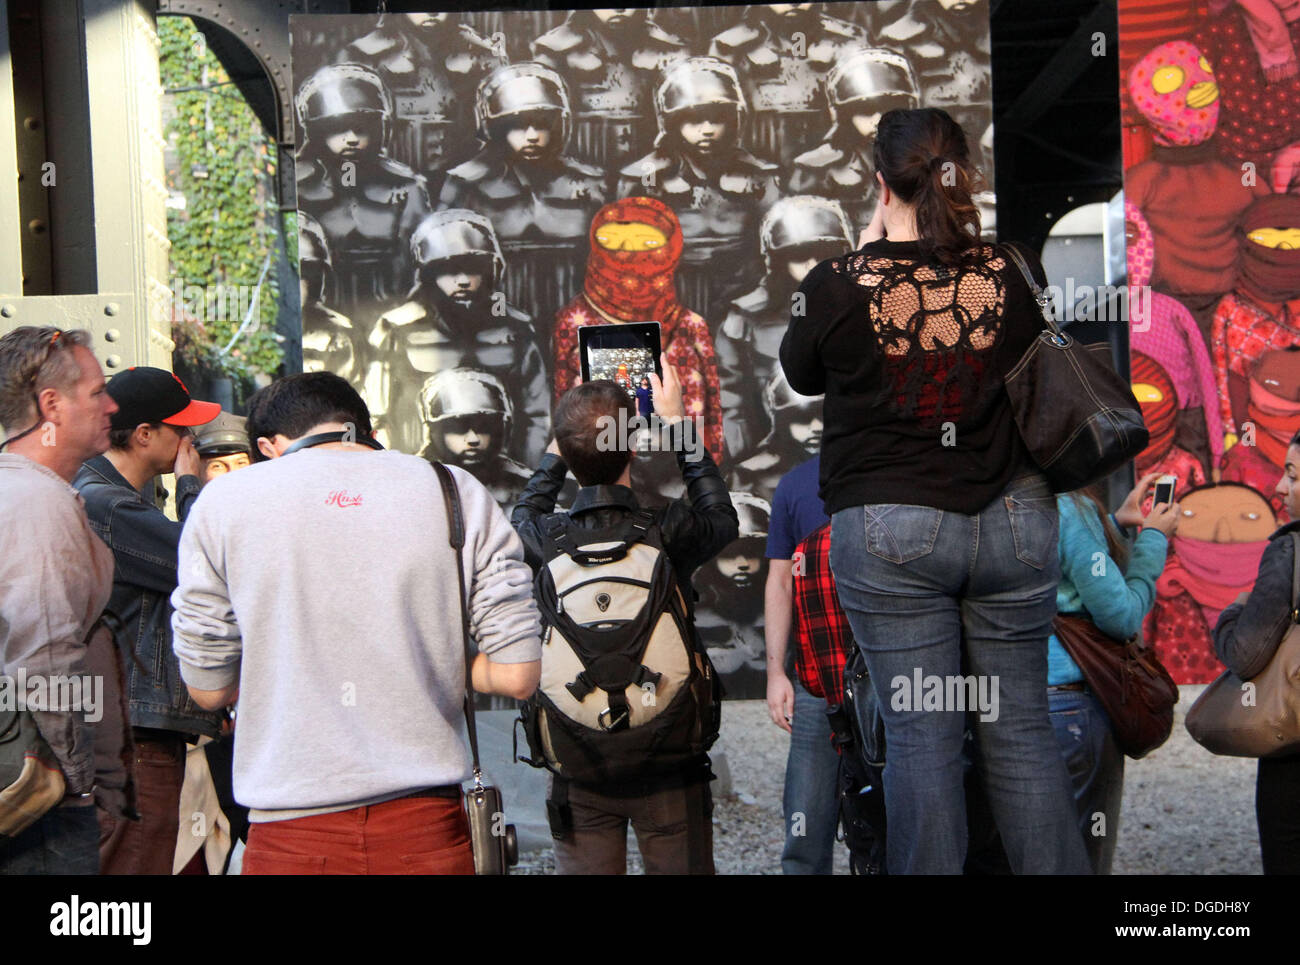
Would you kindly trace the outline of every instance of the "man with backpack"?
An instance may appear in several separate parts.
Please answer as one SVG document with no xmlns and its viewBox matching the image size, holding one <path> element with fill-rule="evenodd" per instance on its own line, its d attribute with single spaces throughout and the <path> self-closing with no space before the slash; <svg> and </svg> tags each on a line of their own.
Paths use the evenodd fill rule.
<svg viewBox="0 0 1300 965">
<path fill-rule="evenodd" d="M 738 519 L 725 483 L 691 421 L 685 420 L 680 387 L 670 364 L 662 380 L 651 374 L 655 414 L 676 438 L 676 457 L 688 495 L 653 510 L 643 508 L 630 487 L 637 413 L 625 389 L 610 380 L 597 380 L 574 386 L 557 401 L 553 416 L 555 438 L 513 512 L 512 521 L 525 546 L 525 559 L 537 575 L 536 594 L 545 625 L 541 687 L 522 712 L 533 763 L 553 772 L 548 810 L 560 874 L 625 874 L 627 825 L 633 825 L 647 874 L 713 874 L 711 772 L 707 751 L 718 734 L 721 688 L 695 629 L 691 574 L 738 536 Z M 552 512 L 569 469 L 582 487 L 567 514 Z"/>
</svg>

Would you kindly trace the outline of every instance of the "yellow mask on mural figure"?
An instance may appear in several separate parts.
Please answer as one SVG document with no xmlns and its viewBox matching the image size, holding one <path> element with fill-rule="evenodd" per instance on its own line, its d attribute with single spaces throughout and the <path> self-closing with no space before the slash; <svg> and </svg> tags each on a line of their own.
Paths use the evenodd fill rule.
<svg viewBox="0 0 1300 965">
<path fill-rule="evenodd" d="M 1249 232 L 1246 237 L 1254 243 L 1263 247 L 1286 250 L 1300 250 L 1300 228 L 1259 228 Z"/>
<path fill-rule="evenodd" d="M 663 232 L 653 226 L 640 222 L 611 222 L 600 227 L 596 233 L 596 240 L 603 248 L 613 251 L 647 251 L 662 248 L 667 242 L 667 238 Z"/>
<path fill-rule="evenodd" d="M 1155 403 L 1163 401 L 1164 395 L 1158 387 L 1145 383 L 1134 383 L 1130 386 L 1135 397 L 1140 402 Z"/>
<path fill-rule="evenodd" d="M 1228 485 L 1200 490 L 1185 495 L 1180 502 L 1182 515 L 1178 529 L 1177 537 L 1220 543 L 1248 543 L 1267 539 L 1277 527 L 1272 507 L 1258 492 L 1242 486 Z"/>
</svg>

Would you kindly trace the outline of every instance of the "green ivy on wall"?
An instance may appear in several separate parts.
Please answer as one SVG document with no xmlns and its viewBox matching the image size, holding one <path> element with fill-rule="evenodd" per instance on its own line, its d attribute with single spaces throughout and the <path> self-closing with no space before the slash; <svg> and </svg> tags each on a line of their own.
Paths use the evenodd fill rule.
<svg viewBox="0 0 1300 965">
<path fill-rule="evenodd" d="M 191 19 L 178 16 L 159 17 L 161 81 L 166 95 L 166 134 L 168 142 L 168 223 L 173 334 L 180 362 L 193 369 L 234 378 L 239 383 L 275 373 L 283 357 L 275 334 L 278 293 L 274 262 L 281 217 L 275 199 L 276 146 Z"/>
</svg>

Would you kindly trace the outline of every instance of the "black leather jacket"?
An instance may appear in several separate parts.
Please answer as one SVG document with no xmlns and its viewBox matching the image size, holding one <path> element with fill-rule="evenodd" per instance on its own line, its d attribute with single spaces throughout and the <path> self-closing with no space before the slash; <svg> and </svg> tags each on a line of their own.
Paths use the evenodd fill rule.
<svg viewBox="0 0 1300 965">
<path fill-rule="evenodd" d="M 1291 534 L 1300 533 L 1300 519 L 1279 528 L 1271 537 L 1262 557 L 1256 581 L 1245 604 L 1232 604 L 1222 612 L 1214 631 L 1215 649 L 1220 661 L 1244 680 L 1249 680 L 1264 670 L 1292 624 L 1292 591 L 1295 560 L 1295 540 Z"/>
<path fill-rule="evenodd" d="M 180 522 L 173 521 L 131 486 L 104 455 L 85 462 L 72 484 L 82 494 L 89 522 L 115 555 L 114 585 L 108 608 L 124 623 L 123 649 L 129 648 L 123 668 L 132 726 L 217 737 L 224 714 L 203 710 L 194 703 L 180 677 L 178 661 L 172 649 L 170 596 L 177 586 L 177 553 L 183 523 L 200 490 L 198 478 L 184 475 L 177 482 L 176 504 Z"/>
</svg>

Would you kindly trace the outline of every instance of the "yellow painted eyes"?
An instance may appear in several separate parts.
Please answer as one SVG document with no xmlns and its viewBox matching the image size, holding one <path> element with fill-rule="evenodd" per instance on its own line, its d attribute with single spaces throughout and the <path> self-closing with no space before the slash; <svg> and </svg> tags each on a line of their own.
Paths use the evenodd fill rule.
<svg viewBox="0 0 1300 965">
<path fill-rule="evenodd" d="M 1300 228 L 1259 228 L 1248 233 L 1247 238 L 1256 244 L 1269 248 L 1287 250 L 1295 250 L 1300 249 Z"/>
<path fill-rule="evenodd" d="M 1174 65 L 1167 65 L 1155 71 L 1151 81 L 1153 89 L 1159 94 L 1168 94 L 1182 87 L 1185 80 L 1185 73 L 1182 68 Z"/>
<path fill-rule="evenodd" d="M 1155 403 L 1163 401 L 1164 397 L 1162 392 L 1156 387 L 1152 385 L 1144 383 L 1134 383 L 1131 387 L 1135 398 L 1140 402 Z"/>
<path fill-rule="evenodd" d="M 1203 56 L 1199 58 L 1198 63 L 1202 70 L 1208 73 L 1213 73 L 1213 70 L 1208 60 Z"/>
<path fill-rule="evenodd" d="M 612 222 L 597 229 L 596 240 L 603 248 L 613 251 L 646 251 L 660 248 L 667 244 L 667 238 L 663 232 L 653 226 L 639 222 Z"/>
</svg>

